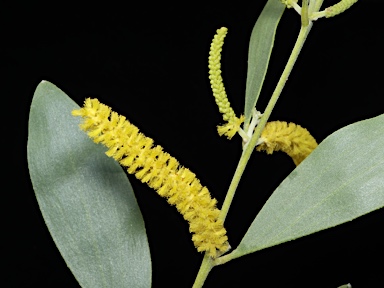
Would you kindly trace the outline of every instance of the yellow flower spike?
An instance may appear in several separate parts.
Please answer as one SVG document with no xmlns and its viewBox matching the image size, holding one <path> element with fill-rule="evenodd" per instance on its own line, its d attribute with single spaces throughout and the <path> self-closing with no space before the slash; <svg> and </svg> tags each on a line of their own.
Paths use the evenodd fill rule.
<svg viewBox="0 0 384 288">
<path fill-rule="evenodd" d="M 229 122 L 222 126 L 218 126 L 218 131 L 220 136 L 225 134 L 230 140 L 240 128 L 240 124 L 243 122 L 243 118 L 240 119 L 236 117 L 234 110 L 231 108 L 230 103 L 227 97 L 221 74 L 221 53 L 224 42 L 224 39 L 227 33 L 228 29 L 223 27 L 215 31 L 217 32 L 213 39 L 210 47 L 209 58 L 209 77 L 212 90 L 215 101 L 219 108 L 219 110 L 223 115 L 223 120 Z"/>
<path fill-rule="evenodd" d="M 124 117 L 112 112 L 110 108 L 97 100 L 87 98 L 82 109 L 72 111 L 72 115 L 84 118 L 80 128 L 85 131 L 96 142 L 101 143 L 110 149 L 105 153 L 119 162 L 123 166 L 127 167 L 128 173 L 133 174 L 144 183 L 156 190 L 160 196 L 167 198 L 168 203 L 175 205 L 177 209 L 189 223 L 190 230 L 194 244 L 199 252 L 206 252 L 210 256 L 214 258 L 221 254 L 229 249 L 228 239 L 222 221 L 218 219 L 220 211 L 216 207 L 217 200 L 211 198 L 208 188 L 202 186 L 194 173 L 188 169 L 180 166 L 178 161 L 163 150 L 161 146 L 153 146 L 153 140 L 139 132 L 138 128 L 132 124 Z"/>
<path fill-rule="evenodd" d="M 274 121 L 267 123 L 260 137 L 261 144 L 256 147 L 257 151 L 265 150 L 268 154 L 272 154 L 275 151 L 282 151 L 289 155 L 294 161 L 295 165 L 299 165 L 317 146 L 317 142 L 306 129 L 296 124 L 278 121 Z"/>
<path fill-rule="evenodd" d="M 343 12 L 349 8 L 359 0 L 343 0 L 338 3 L 325 9 L 325 17 L 328 18 L 335 16 Z"/>
</svg>

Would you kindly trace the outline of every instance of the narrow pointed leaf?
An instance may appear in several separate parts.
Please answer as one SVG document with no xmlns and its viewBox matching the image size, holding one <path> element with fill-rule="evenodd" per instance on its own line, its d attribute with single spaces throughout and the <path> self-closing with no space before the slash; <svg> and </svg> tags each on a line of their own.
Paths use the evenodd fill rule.
<svg viewBox="0 0 384 288">
<path fill-rule="evenodd" d="M 377 117 L 347 126 L 337 131 L 325 139 L 279 186 L 268 200 L 257 216 L 234 253 L 235 258 L 250 253 L 307 235 L 347 222 L 384 206 L 384 114 Z"/>
<path fill-rule="evenodd" d="M 266 4 L 257 21 L 253 29 L 250 40 L 248 55 L 248 65 L 246 86 L 245 107 L 244 109 L 245 121 L 244 121 L 246 129 L 250 121 L 252 115 L 252 111 L 255 106 L 259 96 L 264 80 L 267 71 L 268 65 L 274 42 L 277 26 L 286 6 L 277 0 L 269 0 Z"/>
<path fill-rule="evenodd" d="M 51 83 L 44 81 L 38 85 L 32 101 L 29 120 L 28 159 L 30 175 L 37 199 L 46 224 L 58 249 L 77 280 L 82 287 L 151 287 L 151 261 L 144 223 L 131 186 L 123 170 L 116 162 L 105 155 L 105 148 L 92 142 L 78 127 L 80 119 L 73 117 L 70 111 L 80 108 L 67 95 Z"/>
</svg>

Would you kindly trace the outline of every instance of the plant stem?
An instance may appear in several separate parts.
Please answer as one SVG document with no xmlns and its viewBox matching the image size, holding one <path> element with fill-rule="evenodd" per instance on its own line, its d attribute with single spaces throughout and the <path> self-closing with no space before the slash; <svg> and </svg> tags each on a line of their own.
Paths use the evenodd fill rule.
<svg viewBox="0 0 384 288">
<path fill-rule="evenodd" d="M 209 273 L 213 267 L 213 259 L 206 254 L 205 254 L 197 276 L 193 285 L 193 288 L 198 288 L 202 287 Z"/>
<path fill-rule="evenodd" d="M 312 22 L 310 21 L 307 27 L 301 27 L 298 37 L 287 63 L 269 102 L 253 134 L 251 139 L 243 151 L 237 167 L 231 182 L 218 219 L 225 221 L 227 215 L 235 193 L 243 173 L 250 157 L 264 128 L 281 93 L 296 61 L 303 45 L 312 26 Z M 216 264 L 223 264 L 235 258 L 242 256 L 241 253 L 233 253 L 235 250 L 230 254 L 222 257 L 230 258 L 220 263 L 222 261 L 213 262 L 213 259 L 206 255 L 205 255 L 199 271 L 195 281 L 194 288 L 202 287 L 202 286 L 210 271 Z M 229 257 L 231 255 L 234 257 Z"/>
</svg>

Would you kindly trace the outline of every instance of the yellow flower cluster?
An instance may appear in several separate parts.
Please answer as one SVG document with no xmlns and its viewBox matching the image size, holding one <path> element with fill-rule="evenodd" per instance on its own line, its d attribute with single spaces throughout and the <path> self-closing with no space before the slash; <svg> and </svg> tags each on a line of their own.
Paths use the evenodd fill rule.
<svg viewBox="0 0 384 288">
<path fill-rule="evenodd" d="M 217 199 L 212 199 L 207 188 L 202 186 L 194 173 L 184 167 L 180 166 L 178 161 L 163 150 L 161 146 L 154 146 L 152 139 L 140 133 L 138 128 L 132 124 L 123 116 L 111 111 L 110 107 L 100 103 L 97 99 L 87 98 L 82 109 L 72 111 L 73 116 L 80 116 L 84 118 L 83 123 L 79 126 L 82 130 L 87 131 L 89 136 L 96 143 L 101 143 L 110 149 L 105 153 L 118 161 L 123 166 L 127 167 L 128 173 L 133 174 L 144 183 L 155 189 L 160 196 L 167 198 L 168 203 L 175 205 L 177 209 L 189 223 L 193 242 L 199 252 L 206 252 L 213 258 L 229 249 L 226 233 L 223 223 L 218 217 L 220 212 L 216 207 Z"/>
<path fill-rule="evenodd" d="M 232 120 L 234 121 L 229 121 L 229 122 L 223 125 L 217 126 L 217 129 L 220 136 L 225 135 L 226 135 L 228 139 L 230 139 L 239 131 L 241 123 L 244 121 L 244 116 L 242 115 L 241 114 L 240 118 L 234 117 L 236 118 Z"/>
<path fill-rule="evenodd" d="M 234 136 L 239 129 L 241 124 L 244 120 L 242 117 L 238 118 L 230 105 L 224 86 L 223 81 L 221 74 L 221 53 L 224 42 L 224 39 L 227 33 L 227 28 L 223 27 L 218 29 L 216 34 L 213 39 L 210 47 L 209 58 L 209 77 L 211 86 L 216 103 L 219 107 L 219 111 L 223 114 L 223 119 L 229 123 L 217 127 L 220 136 L 225 135 L 230 139 Z"/>
<path fill-rule="evenodd" d="M 325 9 L 325 17 L 327 18 L 335 16 L 343 12 L 349 8 L 359 0 L 341 0 L 340 2 L 336 4 Z"/>
<path fill-rule="evenodd" d="M 275 151 L 282 151 L 289 155 L 294 161 L 295 165 L 299 165 L 317 146 L 317 142 L 306 129 L 296 124 L 279 121 L 267 122 L 260 138 L 261 144 L 255 148 L 259 151 L 265 150 L 268 154 L 272 154 Z"/>
</svg>

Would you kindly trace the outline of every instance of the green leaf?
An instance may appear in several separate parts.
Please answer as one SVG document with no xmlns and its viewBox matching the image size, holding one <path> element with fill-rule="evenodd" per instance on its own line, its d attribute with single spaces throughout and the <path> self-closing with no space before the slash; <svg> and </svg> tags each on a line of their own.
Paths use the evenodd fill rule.
<svg viewBox="0 0 384 288">
<path fill-rule="evenodd" d="M 246 130 L 247 129 L 252 115 L 252 110 L 256 105 L 267 71 L 268 65 L 274 42 L 277 26 L 284 11 L 286 6 L 277 0 L 269 0 L 266 4 L 257 21 L 254 27 L 251 35 L 249 47 L 247 79 L 246 86 L 245 106 L 244 111 L 245 121 L 244 121 Z"/>
<path fill-rule="evenodd" d="M 233 253 L 234 258 L 326 229 L 346 222 L 378 209 L 384 207 L 384 114 L 377 117 L 347 126 L 337 131 L 325 139 L 279 186 L 268 200 L 251 225 L 238 247 Z"/>
<path fill-rule="evenodd" d="M 28 160 L 30 175 L 41 212 L 55 243 L 70 269 L 82 287 L 151 287 L 151 263 L 148 243 L 144 223 L 131 186 L 123 170 L 115 161 L 104 154 L 107 149 L 92 142 L 78 127 L 80 119 L 73 117 L 70 111 L 80 108 L 67 95 L 51 83 L 44 81 L 38 85 L 32 101 L 29 121 Z"/>
</svg>

